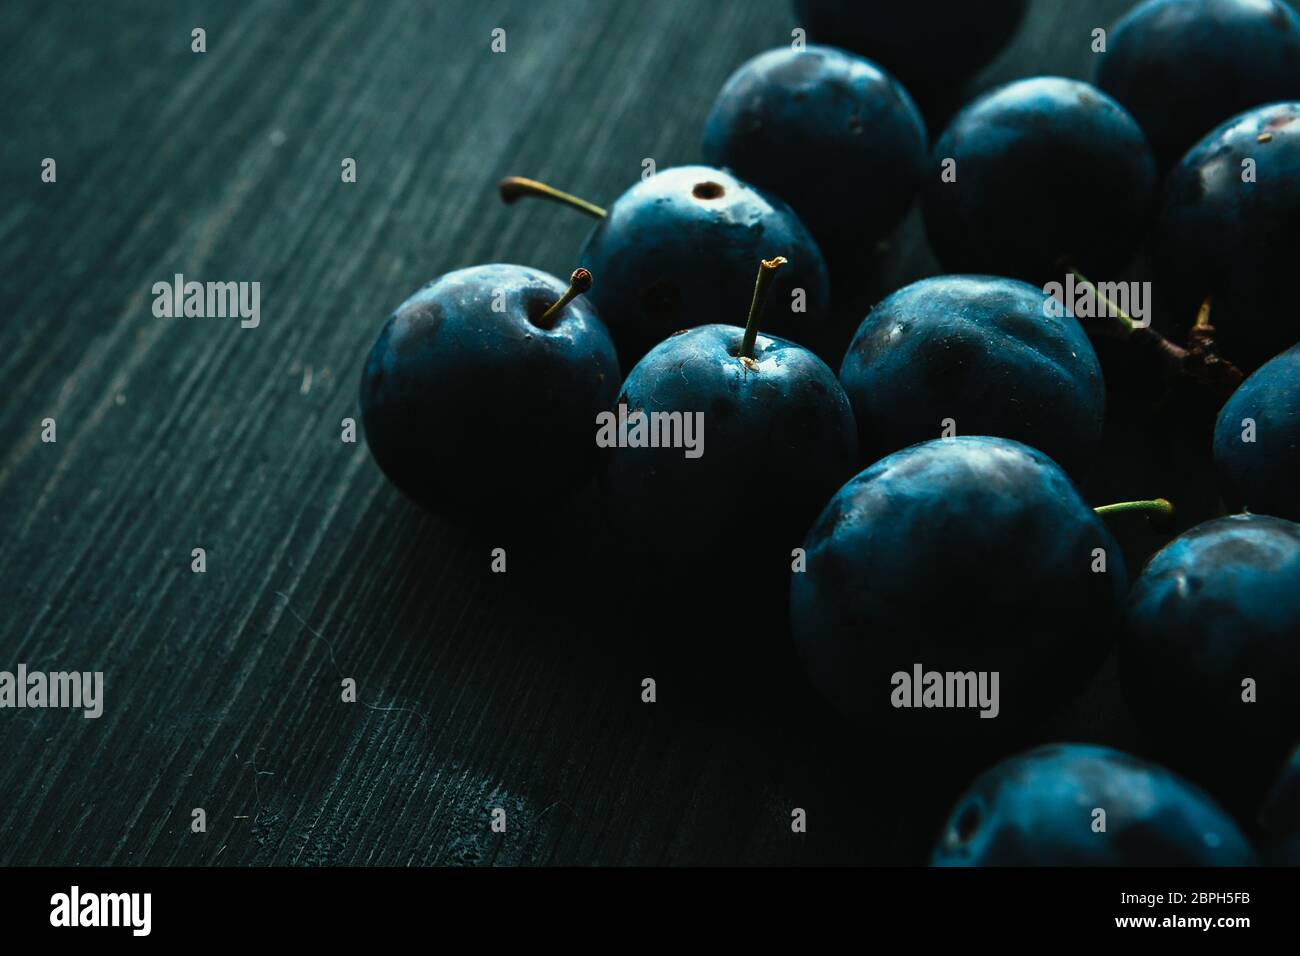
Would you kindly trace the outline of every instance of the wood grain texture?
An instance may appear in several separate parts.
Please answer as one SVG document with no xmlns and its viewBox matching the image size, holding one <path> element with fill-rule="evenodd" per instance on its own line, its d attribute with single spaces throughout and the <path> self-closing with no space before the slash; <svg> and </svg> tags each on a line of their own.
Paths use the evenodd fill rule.
<svg viewBox="0 0 1300 956">
<path fill-rule="evenodd" d="M 0 711 L 0 864 L 577 864 L 919 862 L 939 819 L 871 749 L 810 702 L 780 655 L 777 678 L 696 674 L 623 637 L 640 610 L 609 599 L 590 514 L 524 542 L 423 516 L 385 483 L 363 445 L 339 442 L 340 419 L 354 413 L 360 363 L 387 312 L 418 286 L 444 271 L 484 261 L 519 261 L 567 275 L 589 223 L 543 203 L 501 207 L 492 186 L 505 173 L 533 175 L 607 203 L 639 174 L 644 156 L 663 167 L 697 160 L 700 125 L 720 84 L 746 57 L 787 40 L 793 19 L 784 0 L 307 2 L 10 3 L 0 8 L 0 87 L 7 112 L 0 212 L 0 372 L 7 387 L 0 408 L 0 669 L 105 671 L 105 715 L 92 721 L 61 711 Z M 1087 76 L 1087 30 L 1112 22 L 1127 0 L 1076 4 L 1039 0 L 1016 42 L 972 88 L 1040 72 Z M 246 331 L 229 319 L 155 320 L 150 286 L 178 272 L 194 279 L 261 282 L 262 326 Z M 881 262 L 849 264 L 839 310 L 850 324 L 881 294 L 935 269 L 913 214 Z M 508 547 L 510 573 L 489 574 L 489 547 Z M 659 675 L 660 703 L 640 703 L 640 678 Z M 340 702 L 341 677 L 356 678 L 362 704 Z M 809 810 L 809 834 L 790 833 L 790 808 Z M 507 809 L 507 833 L 489 831 L 490 807 Z M 190 29 L 207 29 L 208 53 L 190 53 Z M 208 573 L 190 573 L 191 548 L 207 549 Z M 43 157 L 57 159 L 57 184 L 39 182 Z M 490 53 L 489 33 L 506 28 L 508 53 Z M 357 159 L 358 182 L 340 183 L 342 158 Z M 40 442 L 40 421 L 57 419 L 58 443 Z M 190 833 L 193 807 L 207 810 L 208 833 Z M 687 636 L 698 623 L 685 608 L 673 625 Z"/>
</svg>

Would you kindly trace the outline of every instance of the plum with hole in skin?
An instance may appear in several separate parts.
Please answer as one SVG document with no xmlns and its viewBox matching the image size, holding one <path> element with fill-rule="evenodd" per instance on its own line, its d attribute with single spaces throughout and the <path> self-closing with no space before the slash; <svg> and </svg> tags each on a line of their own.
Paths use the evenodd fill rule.
<svg viewBox="0 0 1300 956">
<path fill-rule="evenodd" d="M 702 165 L 667 168 L 630 186 L 607 210 L 541 183 L 514 177 L 501 181 L 500 192 L 506 203 L 528 195 L 560 202 L 598 219 L 579 253 L 579 260 L 599 278 L 588 297 L 610 330 L 622 365 L 629 368 L 656 344 L 679 330 L 715 323 L 742 308 L 752 289 L 754 264 L 765 257 L 784 256 L 791 264 L 777 278 L 761 324 L 766 331 L 801 342 L 830 317 L 830 283 L 823 256 L 813 236 L 787 203 L 752 186 L 728 172 Z"/>
</svg>

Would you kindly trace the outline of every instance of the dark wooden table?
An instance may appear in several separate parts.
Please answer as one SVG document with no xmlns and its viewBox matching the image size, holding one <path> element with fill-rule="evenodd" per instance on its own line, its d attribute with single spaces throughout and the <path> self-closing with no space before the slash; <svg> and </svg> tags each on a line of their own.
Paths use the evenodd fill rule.
<svg viewBox="0 0 1300 956">
<path fill-rule="evenodd" d="M 609 864 L 923 861 L 948 793 L 920 800 L 890 764 L 789 685 L 720 686 L 620 646 L 625 619 L 640 612 L 605 598 L 599 558 L 581 529 L 521 543 L 421 514 L 384 481 L 364 446 L 340 441 L 340 420 L 354 414 L 360 363 L 387 312 L 423 282 L 450 269 L 487 261 L 519 261 L 567 275 L 589 222 L 547 204 L 500 205 L 493 184 L 505 173 L 534 175 L 608 203 L 654 158 L 659 167 L 698 161 L 700 125 L 722 80 L 749 55 L 787 41 L 794 21 L 785 0 L 306 2 L 9 3 L 0 8 L 0 100 L 4 105 L 0 447 L 0 667 L 105 672 L 105 714 L 96 721 L 58 710 L 0 710 L 0 864 Z M 1036 73 L 1090 75 L 1089 29 L 1112 22 L 1130 0 L 1038 0 L 1016 42 L 970 89 Z M 244 330 L 232 319 L 155 319 L 151 287 L 173 277 L 261 282 L 261 326 Z M 935 269 L 914 214 L 860 285 L 837 299 L 848 331 L 876 297 Z M 1106 684 L 1078 707 L 1109 715 L 1115 702 Z M 490 574 L 489 549 L 513 547 L 507 575 Z M 642 677 L 659 676 L 659 702 L 640 702 Z M 808 810 L 808 833 L 791 833 L 792 808 Z M 356 679 L 359 703 L 342 702 L 341 680 Z M 192 28 L 206 29 L 207 53 L 191 53 Z M 40 182 L 43 158 L 57 160 L 57 182 Z M 494 27 L 508 31 L 504 55 L 489 49 Z M 356 159 L 357 182 L 340 182 L 343 158 Z M 191 572 L 191 550 L 205 548 L 207 572 Z M 491 832 L 490 812 L 506 809 L 506 833 Z M 206 833 L 191 832 L 193 808 L 206 810 Z M 44 418 L 56 419 L 57 442 L 40 440 Z"/>
</svg>

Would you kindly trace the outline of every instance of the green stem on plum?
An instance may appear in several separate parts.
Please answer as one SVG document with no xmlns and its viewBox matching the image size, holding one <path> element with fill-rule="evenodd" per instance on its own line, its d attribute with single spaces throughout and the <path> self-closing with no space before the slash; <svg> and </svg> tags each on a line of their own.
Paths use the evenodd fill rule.
<svg viewBox="0 0 1300 956">
<path fill-rule="evenodd" d="M 1077 281 L 1092 289 L 1095 296 L 1106 307 L 1108 315 L 1118 320 L 1125 330 L 1126 334 L 1130 334 L 1138 329 L 1138 325 L 1126 311 L 1122 309 L 1108 297 L 1101 293 L 1100 289 L 1086 277 L 1076 269 L 1071 268 L 1071 272 Z"/>
<path fill-rule="evenodd" d="M 1075 279 L 1093 292 L 1094 296 L 1106 306 L 1107 316 L 1117 320 L 1123 331 L 1120 337 L 1126 337 L 1139 329 L 1137 323 L 1122 309 L 1118 305 L 1102 294 L 1095 284 L 1085 276 L 1067 260 L 1062 260 L 1062 264 Z"/>
<path fill-rule="evenodd" d="M 510 204 L 523 197 L 542 198 L 562 204 L 578 210 L 594 218 L 604 218 L 608 215 L 605 209 L 569 193 L 564 192 L 539 181 L 522 177 L 506 177 L 499 182 L 498 191 L 503 202 Z"/>
<path fill-rule="evenodd" d="M 538 325 L 544 328 L 549 328 L 551 319 L 557 314 L 571 301 L 591 288 L 593 279 L 591 273 L 586 269 L 581 267 L 572 272 L 570 285 L 560 298 L 545 311 L 538 321 Z"/>
<path fill-rule="evenodd" d="M 1158 498 L 1153 500 L 1141 500 L 1116 503 L 1097 507 L 1092 510 L 1098 515 L 1104 517 L 1116 514 L 1121 514 L 1134 512 L 1155 515 L 1164 518 L 1171 518 L 1174 513 L 1174 505 L 1165 498 Z"/>
<path fill-rule="evenodd" d="M 1105 305 L 1108 316 L 1118 321 L 1119 337 L 1132 340 L 1139 346 L 1155 353 L 1161 363 L 1171 372 L 1191 378 L 1200 384 L 1221 392 L 1230 394 L 1244 377 L 1238 368 L 1218 354 L 1214 336 L 1214 327 L 1209 321 L 1210 298 L 1202 304 L 1189 339 L 1189 347 L 1185 348 L 1174 343 L 1150 326 L 1140 326 L 1124 311 L 1102 294 L 1095 284 L 1074 267 L 1067 257 L 1059 260 L 1058 265 L 1066 269 L 1076 280 L 1092 290 L 1095 297 Z"/>
<path fill-rule="evenodd" d="M 758 331 L 759 318 L 771 283 L 777 270 L 788 262 L 786 258 L 778 256 L 771 259 L 761 261 L 754 287 L 754 291 L 741 345 L 738 356 L 743 362 L 747 359 L 752 363 L 754 359 L 754 347 Z"/>
</svg>

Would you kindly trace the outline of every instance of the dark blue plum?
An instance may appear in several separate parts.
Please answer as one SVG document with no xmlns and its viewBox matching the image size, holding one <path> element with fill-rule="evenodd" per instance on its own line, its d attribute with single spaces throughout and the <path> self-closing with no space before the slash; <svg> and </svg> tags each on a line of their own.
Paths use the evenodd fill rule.
<svg viewBox="0 0 1300 956">
<path fill-rule="evenodd" d="M 1005 438 L 961 436 L 927 442 L 890 455 L 853 478 L 836 493 L 806 537 L 807 570 L 791 576 L 791 626 L 813 684 L 836 708 L 856 722 L 896 735 L 939 741 L 982 737 L 1001 746 L 1007 731 L 1042 717 L 1086 682 L 1107 655 L 1127 582 L 1122 556 L 1112 536 L 1060 467 L 1039 451 Z M 917 663 L 930 672 L 999 672 L 1000 713 L 994 719 L 981 718 L 973 709 L 897 708 L 891 700 L 893 674 L 911 672 Z M 1105 570 L 1093 572 L 1098 548 L 1105 552 Z"/>
<path fill-rule="evenodd" d="M 1110 748 L 1078 744 L 1055 744 L 1039 747 L 1003 761 L 980 776 L 958 802 L 944 828 L 931 861 L 936 866 L 1257 866 L 1257 855 L 1235 823 L 1203 792 L 1164 768 Z M 1105 810 L 1105 832 L 1095 832 L 1096 809 Z"/>
<path fill-rule="evenodd" d="M 1056 77 L 1039 77 L 1012 82 L 975 100 L 955 117 L 932 151 L 932 169 L 922 195 L 929 244 L 947 271 L 1006 275 L 1038 282 L 1063 276 L 1058 261 L 1065 256 L 1091 277 L 1110 277 L 1126 265 L 1144 236 L 1155 195 L 1157 170 L 1141 129 L 1120 104 L 1088 83 Z M 955 181 L 945 182 L 939 173 L 945 160 L 955 160 Z"/>
<path fill-rule="evenodd" d="M 1028 5 L 1028 0 L 981 0 L 977 2 L 954 2 L 950 0 L 794 0 L 796 23 L 808 31 L 809 39 L 856 51 L 885 66 L 911 88 L 933 95 L 959 84 L 995 57 L 1017 31 Z"/>
<path fill-rule="evenodd" d="M 830 288 L 826 267 L 816 241 L 786 203 L 756 189 L 727 172 L 704 166 L 668 168 L 628 189 L 616 200 L 588 237 L 578 258 L 597 278 L 589 297 L 610 329 L 624 366 L 630 366 L 656 344 L 676 331 L 731 319 L 743 323 L 753 281 L 755 264 L 764 257 L 783 256 L 792 263 L 778 275 L 762 321 L 763 329 L 799 340 L 829 317 Z M 794 289 L 804 289 L 804 312 L 792 311 Z"/>
<path fill-rule="evenodd" d="M 1218 782 L 1267 772 L 1300 734 L 1300 576 L 1300 525 L 1268 515 L 1235 515 L 1200 524 L 1173 541 L 1152 558 L 1132 588 L 1119 660 L 1121 685 L 1132 712 L 1171 758 L 1195 767 L 1198 778 Z M 1243 702 L 1243 679 L 1256 681 L 1255 702 Z"/>
<path fill-rule="evenodd" d="M 766 52 L 744 63 L 727 81 L 713 105 L 703 135 L 703 154 L 708 163 L 729 168 L 742 178 L 786 200 L 823 246 L 846 238 L 868 243 L 889 233 L 908 211 L 927 165 L 927 138 L 923 120 L 908 94 L 896 80 L 867 59 L 831 47 L 811 46 L 799 51 L 784 47 Z"/>
<path fill-rule="evenodd" d="M 1260 815 L 1261 822 L 1269 843 L 1268 860 L 1275 865 L 1300 866 L 1300 746 L 1296 746 L 1283 766 L 1281 772 L 1269 792 Z"/>
<path fill-rule="evenodd" d="M 764 580 L 782 579 L 807 527 L 835 488 L 851 473 L 856 461 L 856 430 L 849 404 L 831 370 L 811 352 L 782 338 L 758 334 L 752 360 L 738 358 L 744 330 L 736 326 L 716 324 L 681 332 L 656 346 L 630 372 L 617 398 L 629 411 L 702 413 L 705 439 L 701 457 L 687 459 L 682 448 L 612 448 L 602 458 L 602 480 L 612 524 L 634 560 L 663 569 L 707 569 L 711 581 L 758 568 Z"/>
<path fill-rule="evenodd" d="M 839 378 L 853 406 L 863 453 L 869 461 L 915 443 L 940 436 L 944 419 L 953 418 L 957 432 L 1015 439 L 1043 451 L 1074 474 L 1088 467 L 1100 445 L 1105 403 L 1103 378 L 1096 354 L 1079 323 L 1070 314 L 1048 314 L 1044 291 L 1017 280 L 984 276 L 942 276 L 922 280 L 897 291 L 876 306 L 859 327 L 841 367 Z"/>
<path fill-rule="evenodd" d="M 1236 507 L 1244 507 L 1251 511 L 1300 521 L 1300 345 L 1266 362 L 1233 393 L 1219 415 L 1214 434 L 1214 458 L 1226 499 Z M 1253 442 L 1243 439 L 1253 432 Z M 1246 424 L 1253 421 L 1253 430 Z"/>
<path fill-rule="evenodd" d="M 1211 132 L 1184 157 L 1167 178 L 1154 243 L 1158 279 L 1156 291 L 1185 326 L 1190 326 L 1203 299 L 1213 296 L 1211 317 L 1223 355 L 1247 372 L 1300 341 L 1300 322 L 1294 306 L 1293 274 L 1300 259 L 1300 101 L 1269 105 L 1237 116 Z M 1243 161 L 1253 160 L 1254 182 L 1243 182 Z"/>
<path fill-rule="evenodd" d="M 406 496 L 435 513 L 447 513 L 466 503 L 491 503 L 495 509 L 511 509 L 512 502 L 532 508 L 546 494 L 578 490 L 593 474 L 597 449 L 594 440 L 597 413 L 612 406 L 618 387 L 619 369 L 612 342 L 596 311 L 582 298 L 573 299 L 543 327 L 540 317 L 566 292 L 567 284 L 546 273 L 519 265 L 489 264 L 453 271 L 424 286 L 399 306 L 384 325 L 369 354 L 360 383 L 360 407 L 367 443 L 382 471 Z"/>
<path fill-rule="evenodd" d="M 1146 0 L 1123 17 L 1110 31 L 1107 49 L 1097 64 L 1096 84 L 1126 107 L 1145 132 L 1161 169 L 1169 168 L 1194 144 L 1222 122 L 1250 108 L 1279 101 L 1300 99 L 1300 16 L 1281 0 Z"/>
</svg>

